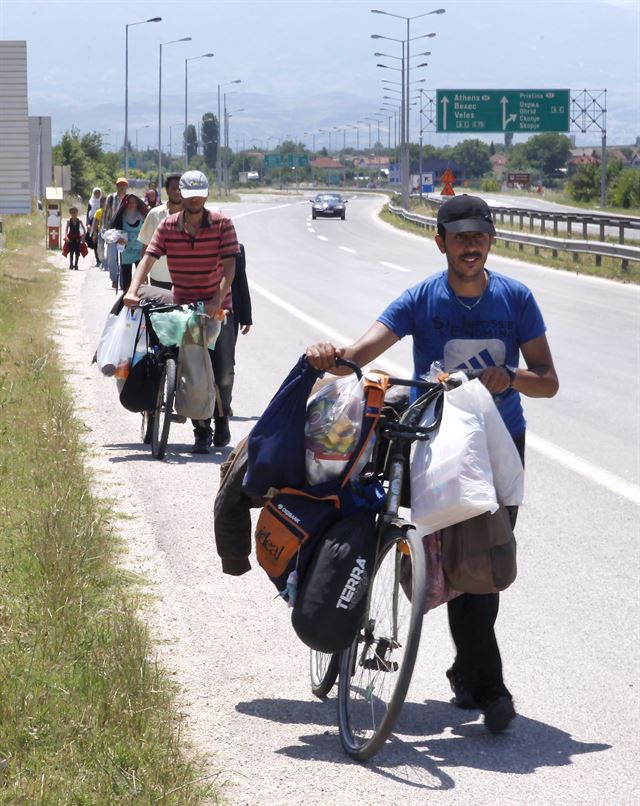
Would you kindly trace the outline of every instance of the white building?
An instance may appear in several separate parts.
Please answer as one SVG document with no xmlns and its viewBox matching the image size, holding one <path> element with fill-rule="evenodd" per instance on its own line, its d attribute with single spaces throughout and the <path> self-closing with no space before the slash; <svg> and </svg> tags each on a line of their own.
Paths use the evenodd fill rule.
<svg viewBox="0 0 640 806">
<path fill-rule="evenodd" d="M 32 195 L 30 185 L 29 132 L 27 84 L 27 41 L 0 41 L 0 135 L 0 214 L 30 214 Z"/>
<path fill-rule="evenodd" d="M 52 185 L 53 176 L 52 157 L 52 129 L 50 116 L 28 116 L 29 134 L 30 174 L 30 193 L 32 198 L 36 200 L 43 200 L 45 188 Z"/>
</svg>

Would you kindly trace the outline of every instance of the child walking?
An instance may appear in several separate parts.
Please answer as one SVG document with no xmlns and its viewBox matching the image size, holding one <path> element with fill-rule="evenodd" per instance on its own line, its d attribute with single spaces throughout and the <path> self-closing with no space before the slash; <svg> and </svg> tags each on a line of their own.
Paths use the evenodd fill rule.
<svg viewBox="0 0 640 806">
<path fill-rule="evenodd" d="M 86 236 L 86 229 L 83 223 L 78 217 L 78 207 L 72 206 L 69 210 L 69 218 L 67 222 L 65 233 L 65 238 L 68 244 L 69 266 L 69 270 L 78 270 L 78 263 L 80 252 L 82 238 Z"/>
</svg>

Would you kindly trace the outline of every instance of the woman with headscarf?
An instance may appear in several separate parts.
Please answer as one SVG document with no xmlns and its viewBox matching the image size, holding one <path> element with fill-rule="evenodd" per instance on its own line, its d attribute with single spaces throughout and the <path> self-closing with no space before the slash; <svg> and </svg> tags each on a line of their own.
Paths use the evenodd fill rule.
<svg viewBox="0 0 640 806">
<path fill-rule="evenodd" d="M 97 266 L 101 265 L 98 257 L 97 242 L 91 235 L 96 212 L 100 207 L 100 201 L 102 197 L 102 192 L 100 187 L 94 187 L 89 201 L 86 216 L 86 242 L 88 247 L 93 249 Z"/>
<path fill-rule="evenodd" d="M 123 292 L 127 291 L 131 281 L 132 265 L 137 265 L 141 258 L 143 249 L 143 245 L 137 238 L 147 213 L 148 209 L 142 200 L 133 193 L 126 194 L 112 223 L 112 227 L 127 234 L 127 240 L 118 241 L 124 248 L 120 256 L 120 286 Z"/>
</svg>

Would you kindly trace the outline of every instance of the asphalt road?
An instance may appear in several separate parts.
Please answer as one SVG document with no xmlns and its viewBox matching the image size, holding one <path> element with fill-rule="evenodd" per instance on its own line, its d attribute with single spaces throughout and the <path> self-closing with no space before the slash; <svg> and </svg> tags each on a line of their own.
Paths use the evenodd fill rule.
<svg viewBox="0 0 640 806">
<path fill-rule="evenodd" d="M 427 616 L 416 672 L 395 738 L 366 766 L 346 759 L 337 737 L 335 695 L 320 703 L 309 693 L 307 652 L 289 627 L 287 610 L 259 569 L 237 579 L 222 575 L 213 542 L 212 509 L 220 465 L 229 449 L 192 458 L 190 426 L 172 426 L 166 462 L 156 462 L 138 439 L 138 418 L 119 407 L 113 382 L 88 365 L 113 296 L 106 275 L 85 262 L 80 272 L 67 272 L 58 336 L 87 430 L 98 492 L 111 497 L 126 517 L 114 525 L 129 547 L 126 565 L 146 575 L 155 598 L 147 617 L 159 641 L 159 657 L 176 673 L 192 740 L 212 756 L 232 804 L 450 804 L 629 804 L 636 803 L 638 747 L 638 628 L 639 384 L 637 375 L 640 298 L 637 289 L 492 257 L 488 266 L 521 279 L 533 289 L 544 313 L 561 383 L 560 395 L 551 400 L 527 401 L 529 433 L 525 503 L 518 522 L 520 578 L 502 597 L 498 631 L 508 683 L 520 714 L 506 736 L 489 736 L 474 713 L 453 709 L 444 673 L 452 657 L 444 608 Z M 246 248 L 256 325 L 239 340 L 232 440 L 245 435 L 307 343 L 328 338 L 340 344 L 361 334 L 393 296 L 444 265 L 433 243 L 380 224 L 372 197 L 350 198 L 346 220 L 311 220 L 307 197 L 258 197 L 226 207 Z M 410 344 L 399 343 L 386 357 L 388 367 L 410 369 Z"/>
</svg>

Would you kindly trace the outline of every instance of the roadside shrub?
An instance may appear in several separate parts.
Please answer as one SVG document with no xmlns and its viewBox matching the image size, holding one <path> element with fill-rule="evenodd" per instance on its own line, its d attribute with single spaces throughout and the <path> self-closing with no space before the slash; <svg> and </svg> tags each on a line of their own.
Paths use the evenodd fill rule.
<svg viewBox="0 0 640 806">
<path fill-rule="evenodd" d="M 482 180 L 481 187 L 482 192 L 498 192 L 500 189 L 500 185 L 498 181 L 493 177 L 487 177 Z"/>
</svg>

